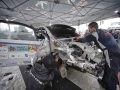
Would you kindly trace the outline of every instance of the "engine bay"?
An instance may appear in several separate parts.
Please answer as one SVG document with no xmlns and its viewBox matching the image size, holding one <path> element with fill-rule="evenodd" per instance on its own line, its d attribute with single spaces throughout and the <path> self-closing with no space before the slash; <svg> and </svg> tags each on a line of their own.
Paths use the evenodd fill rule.
<svg viewBox="0 0 120 90">
<path fill-rule="evenodd" d="M 103 55 L 102 52 L 97 47 L 93 45 L 93 46 L 87 44 L 87 43 L 80 43 L 80 42 L 77 42 L 74 40 L 74 37 L 68 37 L 69 35 L 72 36 L 72 35 L 70 35 L 70 33 L 68 35 L 67 34 L 63 35 L 63 37 L 60 36 L 60 37 L 55 37 L 55 32 L 54 32 L 54 34 L 52 34 L 51 30 L 49 29 L 50 27 L 48 28 L 47 27 L 40 27 L 36 29 L 37 30 L 37 37 L 42 37 L 42 38 L 38 38 L 40 42 L 41 41 L 42 43 L 41 45 L 43 45 L 43 46 L 40 46 L 40 48 L 39 48 L 39 52 L 42 52 L 43 55 L 40 54 L 39 55 L 41 55 L 41 58 L 43 55 L 47 55 L 47 53 L 53 52 L 53 53 L 57 53 L 58 54 L 58 58 L 61 59 L 64 63 L 63 64 L 66 64 L 64 66 L 65 69 L 67 69 L 67 67 L 71 67 L 75 69 L 75 68 L 78 68 L 80 72 L 81 71 L 81 72 L 87 72 L 91 74 L 96 76 L 99 77 L 99 75 L 102 72 L 104 65 L 102 65 L 103 63 L 101 64 L 101 62 L 103 62 L 104 60 L 103 60 Z M 57 26 L 54 25 L 54 26 L 53 25 L 51 29 L 55 26 L 55 29 L 58 29 L 56 28 L 57 26 L 62 27 L 62 25 L 60 26 L 60 25 L 57 25 Z M 65 27 L 65 26 L 63 26 L 64 28 L 67 28 L 67 26 Z M 73 36 L 75 36 L 76 34 L 72 32 L 74 34 Z M 47 48 L 50 47 L 50 49 Z M 62 72 L 62 73 L 65 73 L 65 72 Z M 43 39 L 43 37 L 45 38 Z M 52 30 L 55 31 L 55 30 Z M 56 35 L 59 36 L 59 35 Z M 42 48 L 42 47 L 44 47 Z M 60 30 L 59 30 L 60 31 Z M 57 31 L 56 31 L 57 32 Z M 59 33 L 59 32 L 58 32 Z"/>
</svg>

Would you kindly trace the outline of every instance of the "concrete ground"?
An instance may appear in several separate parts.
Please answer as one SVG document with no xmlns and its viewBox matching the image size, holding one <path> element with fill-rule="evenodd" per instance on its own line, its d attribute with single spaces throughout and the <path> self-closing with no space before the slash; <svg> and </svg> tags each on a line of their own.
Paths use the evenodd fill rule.
<svg viewBox="0 0 120 90">
<path fill-rule="evenodd" d="M 79 71 L 75 70 L 71 68 L 68 69 L 68 74 L 67 78 L 75 84 L 84 90 L 104 90 L 99 84 L 97 80 L 97 77 L 94 76 L 88 73 L 83 73 Z"/>
<path fill-rule="evenodd" d="M 26 88 L 22 75 L 20 71 L 19 66 L 11 66 L 7 67 L 0 67 L 0 90 L 25 90 Z M 8 80 L 8 78 L 7 80 L 8 76 L 2 76 L 2 74 L 7 73 L 9 72 L 12 72 L 12 76 L 15 75 L 11 81 L 7 82 L 5 83 L 7 84 L 2 84 L 2 82 L 4 82 Z M 3 79 L 4 77 L 4 81 Z"/>
<path fill-rule="evenodd" d="M 97 78 L 96 77 L 92 75 L 87 73 L 83 73 L 71 68 L 68 69 L 68 74 L 67 79 L 68 79 L 83 90 L 105 90 L 103 89 L 102 88 L 97 81 Z M 0 73 L 12 72 L 13 74 L 17 74 L 18 78 L 16 79 L 14 83 L 12 83 L 12 86 L 8 87 L 10 88 L 6 90 L 25 90 L 25 84 L 20 71 L 18 66 L 12 66 L 10 67 L 0 67 Z M 2 89 L 0 89 L 0 90 L 4 90 Z"/>
</svg>

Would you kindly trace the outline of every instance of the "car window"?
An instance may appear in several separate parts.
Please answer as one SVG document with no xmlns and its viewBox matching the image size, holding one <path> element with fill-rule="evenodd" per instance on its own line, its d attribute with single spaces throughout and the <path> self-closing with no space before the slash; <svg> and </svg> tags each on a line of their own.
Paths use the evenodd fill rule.
<svg viewBox="0 0 120 90">
<path fill-rule="evenodd" d="M 35 41 L 36 41 L 36 37 L 34 32 L 33 29 L 30 28 L 22 25 L 12 24 L 0 23 L 0 39 L 5 39 L 20 40 Z M 2 33 L 2 37 L 1 35 Z"/>
<path fill-rule="evenodd" d="M 5 23 L 0 23 L 0 39 L 7 39 L 9 35 L 9 28 L 7 24 Z"/>
</svg>

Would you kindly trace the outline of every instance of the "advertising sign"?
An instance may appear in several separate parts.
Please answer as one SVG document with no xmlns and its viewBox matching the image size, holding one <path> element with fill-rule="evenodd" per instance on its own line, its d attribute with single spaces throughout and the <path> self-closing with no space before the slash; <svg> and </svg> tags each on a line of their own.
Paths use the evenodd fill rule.
<svg viewBox="0 0 120 90">
<path fill-rule="evenodd" d="M 34 45 L 29 45 L 28 48 L 29 51 L 37 51 L 37 47 L 33 46 Z"/>
<path fill-rule="evenodd" d="M 12 65 L 18 65 L 18 63 L 16 62 L 11 62 Z"/>
<path fill-rule="evenodd" d="M 8 51 L 11 52 L 23 52 L 28 51 L 28 45 L 11 45 L 9 46 L 8 47 Z"/>
<path fill-rule="evenodd" d="M 29 54 L 28 58 L 29 57 L 33 58 L 35 56 L 36 52 L 29 52 L 28 56 Z"/>
<path fill-rule="evenodd" d="M 9 59 L 14 58 L 24 58 L 25 57 L 23 53 L 9 53 Z"/>
<path fill-rule="evenodd" d="M 0 59 L 8 59 L 8 54 L 6 53 L 2 53 L 4 54 L 0 53 Z"/>
<path fill-rule="evenodd" d="M 41 45 L 40 44 L 40 42 L 36 41 L 24 41 L 8 40 L 9 41 L 5 40 L 0 40 L 0 66 L 5 66 L 20 65 L 26 65 L 31 63 L 31 58 L 35 58 L 34 57 L 37 52 L 37 46 Z"/>
<path fill-rule="evenodd" d="M 0 53 L 8 53 L 8 49 L 6 44 L 0 44 Z"/>
<path fill-rule="evenodd" d="M 2 62 L 0 62 L 0 66 L 3 66 L 5 64 Z"/>
<path fill-rule="evenodd" d="M 30 61 L 23 61 L 24 64 L 30 64 L 32 62 Z"/>
</svg>

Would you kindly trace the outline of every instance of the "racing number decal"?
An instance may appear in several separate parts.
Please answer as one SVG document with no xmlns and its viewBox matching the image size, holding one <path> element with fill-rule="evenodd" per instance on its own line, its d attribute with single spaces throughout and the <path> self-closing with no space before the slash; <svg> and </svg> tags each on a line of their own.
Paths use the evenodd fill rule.
<svg viewBox="0 0 120 90">
<path fill-rule="evenodd" d="M 30 45 L 29 47 L 28 45 L 28 50 L 31 51 L 29 50 L 33 50 L 34 46 Z"/>
<path fill-rule="evenodd" d="M 37 51 L 37 48 L 34 46 L 30 45 L 29 47 L 28 45 L 28 50 L 30 51 L 35 50 L 33 51 Z"/>
</svg>

